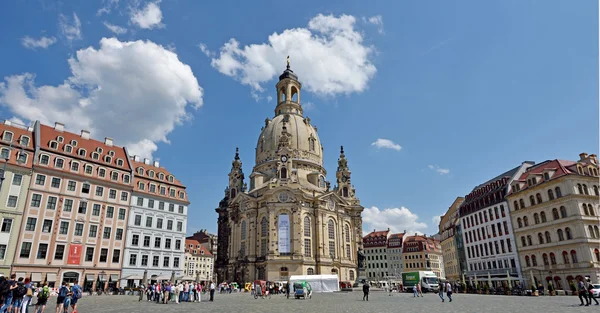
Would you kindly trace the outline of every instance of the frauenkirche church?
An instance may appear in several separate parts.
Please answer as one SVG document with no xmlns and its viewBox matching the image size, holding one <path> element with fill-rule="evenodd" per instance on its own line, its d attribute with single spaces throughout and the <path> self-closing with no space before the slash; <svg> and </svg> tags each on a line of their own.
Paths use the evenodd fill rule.
<svg viewBox="0 0 600 313">
<path fill-rule="evenodd" d="M 326 171 L 323 166 L 323 151 L 316 128 L 308 117 L 304 117 L 300 99 L 301 84 L 297 76 L 290 68 L 288 60 L 287 68 L 276 83 L 277 103 L 273 119 L 266 119 L 259 136 L 256 149 L 256 161 L 251 174 L 249 189 L 246 183 L 239 152 L 237 148 L 229 176 L 229 184 L 225 191 L 225 196 L 216 210 L 218 214 L 218 246 L 216 266 L 218 281 L 236 281 L 240 283 L 261 279 L 273 281 L 286 280 L 292 275 L 335 274 L 339 276 L 340 281 L 355 281 L 357 277 L 358 250 L 362 248 L 362 208 L 351 183 L 351 173 L 342 147 L 340 153 L 336 175 L 336 186 L 332 188 L 326 178 Z"/>
</svg>

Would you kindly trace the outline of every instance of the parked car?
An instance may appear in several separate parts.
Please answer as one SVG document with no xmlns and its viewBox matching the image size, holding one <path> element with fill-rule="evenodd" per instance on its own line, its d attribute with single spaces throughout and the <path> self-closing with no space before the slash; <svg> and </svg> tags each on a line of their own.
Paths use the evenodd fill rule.
<svg viewBox="0 0 600 313">
<path fill-rule="evenodd" d="M 600 284 L 592 284 L 593 288 L 594 289 L 591 289 L 592 294 L 594 298 L 600 298 Z"/>
</svg>

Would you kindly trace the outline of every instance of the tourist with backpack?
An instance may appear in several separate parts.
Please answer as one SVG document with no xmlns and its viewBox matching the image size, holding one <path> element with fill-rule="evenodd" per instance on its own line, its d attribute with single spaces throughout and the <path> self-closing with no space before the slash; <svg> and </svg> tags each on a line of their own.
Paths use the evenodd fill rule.
<svg viewBox="0 0 600 313">
<path fill-rule="evenodd" d="M 27 289 L 23 281 L 23 277 L 19 277 L 18 282 L 17 280 L 16 288 L 13 290 L 12 313 L 19 313 L 21 312 L 21 308 L 23 301 L 24 296 L 27 294 Z"/>
<path fill-rule="evenodd" d="M 63 282 L 58 292 L 57 300 L 56 305 L 56 313 L 61 313 L 63 309 L 66 300 L 69 296 L 70 292 L 66 282 Z"/>
<path fill-rule="evenodd" d="M 44 313 L 47 303 L 48 300 L 50 296 L 50 291 L 49 287 L 45 284 L 43 284 L 38 293 L 37 298 L 37 302 L 35 305 L 35 313 Z"/>
<path fill-rule="evenodd" d="M 77 281 L 76 281 L 71 288 L 72 295 L 71 300 L 71 306 L 73 310 L 73 313 L 77 313 L 77 308 L 76 310 L 78 300 L 82 297 L 83 290 L 82 290 L 81 286 L 79 286 Z"/>
<path fill-rule="evenodd" d="M 16 277 L 16 274 L 12 274 L 9 279 L 3 281 L 1 286 L 0 287 L 0 293 L 1 291 L 3 298 L 4 296 L 4 301 L 2 306 L 0 309 L 0 313 L 12 312 L 11 311 L 13 300 L 13 291 L 17 286 L 15 281 Z"/>
<path fill-rule="evenodd" d="M 21 313 L 28 313 L 28 307 L 32 299 L 33 295 L 33 284 L 28 277 L 24 281 L 24 285 L 26 289 L 26 293 L 24 297 L 23 296 L 23 300 L 21 308 Z"/>
</svg>

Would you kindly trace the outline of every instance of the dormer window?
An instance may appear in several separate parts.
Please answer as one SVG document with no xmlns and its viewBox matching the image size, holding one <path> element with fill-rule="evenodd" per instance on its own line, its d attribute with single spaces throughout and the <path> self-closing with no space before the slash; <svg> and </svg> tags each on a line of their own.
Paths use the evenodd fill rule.
<svg viewBox="0 0 600 313">
<path fill-rule="evenodd" d="M 140 167 L 137 169 L 138 174 L 141 176 L 143 176 L 144 172 L 144 169 Z"/>
<path fill-rule="evenodd" d="M 173 183 L 172 182 L 174 181 L 174 177 L 171 175 L 170 174 L 168 178 L 169 182 Z"/>
<path fill-rule="evenodd" d="M 19 152 L 17 159 L 17 162 L 23 164 L 27 162 L 28 154 L 23 152 Z"/>
<path fill-rule="evenodd" d="M 55 167 L 58 168 L 62 169 L 64 165 L 64 160 L 60 158 L 56 158 L 55 161 Z"/>
<path fill-rule="evenodd" d="M 86 165 L 85 168 L 85 174 L 91 175 L 93 172 L 93 167 L 90 165 Z"/>
<path fill-rule="evenodd" d="M 78 144 L 76 140 L 71 140 L 70 145 L 74 147 L 78 146 L 76 145 Z"/>
<path fill-rule="evenodd" d="M 100 155 L 101 154 L 103 153 L 103 149 L 101 147 L 97 147 L 96 149 L 96 153 L 97 151 Z"/>
<path fill-rule="evenodd" d="M 175 189 L 170 189 L 170 195 L 169 193 L 170 197 L 175 197 Z"/>
<path fill-rule="evenodd" d="M 179 197 L 180 199 L 184 199 L 185 197 L 185 193 L 183 192 L 179 192 Z"/>
<path fill-rule="evenodd" d="M 40 164 L 43 165 L 48 165 L 49 163 L 49 156 L 47 155 L 41 155 L 40 160 Z"/>
<path fill-rule="evenodd" d="M 111 150 L 111 151 L 108 152 L 108 155 L 112 157 L 114 157 L 115 153 L 115 152 Z"/>
<path fill-rule="evenodd" d="M 78 151 L 78 155 L 81 156 L 85 157 L 86 155 L 86 150 L 84 149 L 79 149 Z"/>
<path fill-rule="evenodd" d="M 545 172 L 547 173 L 544 173 L 544 180 L 546 181 L 550 180 L 550 176 L 549 173 Z"/>
<path fill-rule="evenodd" d="M 64 142 L 64 138 L 62 136 L 58 136 L 56 139 L 56 141 L 60 142 L 58 143 L 63 143 Z"/>
<path fill-rule="evenodd" d="M 139 182 L 138 185 L 139 190 L 144 190 L 145 188 L 145 186 L 143 182 Z"/>
<path fill-rule="evenodd" d="M 149 189 L 150 192 L 155 193 L 156 191 L 156 185 L 154 184 L 150 184 Z"/>
<path fill-rule="evenodd" d="M 75 162 L 72 162 L 71 165 L 71 169 L 72 171 L 76 171 L 76 173 L 79 169 L 79 163 Z"/>
<path fill-rule="evenodd" d="M 94 160 L 99 160 L 100 154 L 96 152 L 93 152 L 91 155 Z"/>
<path fill-rule="evenodd" d="M 25 136 L 21 136 L 20 139 L 21 145 L 27 147 L 29 145 L 30 139 L 29 137 Z"/>
<path fill-rule="evenodd" d="M 160 180 L 164 180 L 164 174 L 163 173 L 159 173 L 158 177 Z"/>
<path fill-rule="evenodd" d="M 166 188 L 164 187 L 160 187 L 160 194 L 162 195 L 166 195 Z"/>
<path fill-rule="evenodd" d="M 584 174 L 583 169 L 582 167 L 578 165 L 577 168 L 578 173 L 581 175 L 582 175 Z"/>
<path fill-rule="evenodd" d="M 123 182 L 127 184 L 130 182 L 130 176 L 126 174 L 124 174 L 123 177 Z"/>
<path fill-rule="evenodd" d="M 101 167 L 98 171 L 99 178 L 100 177 L 105 177 L 106 175 L 106 170 L 102 168 Z"/>
<path fill-rule="evenodd" d="M 116 164 L 117 162 L 117 166 L 121 167 L 122 165 L 123 167 L 124 163 L 122 159 L 117 159 Z"/>
<path fill-rule="evenodd" d="M 151 170 L 149 172 L 148 170 L 148 175 L 150 178 L 154 178 L 155 174 L 155 172 Z"/>
<path fill-rule="evenodd" d="M 72 146 L 70 145 L 65 145 L 65 146 L 64 148 L 66 153 L 72 153 Z"/>
<path fill-rule="evenodd" d="M 55 141 L 51 141 L 49 145 L 50 148 L 53 149 L 57 149 L 58 147 L 58 143 Z"/>
<path fill-rule="evenodd" d="M 3 148 L 0 151 L 0 157 L 5 160 L 8 160 L 10 157 L 10 153 L 9 149 Z"/>
<path fill-rule="evenodd" d="M 105 156 L 105 162 L 110 163 L 112 162 L 112 158 L 109 156 Z"/>
<path fill-rule="evenodd" d="M 112 172 L 111 173 L 111 180 L 116 181 L 118 180 L 119 173 L 115 171 L 114 171 Z"/>
<path fill-rule="evenodd" d="M 3 140 L 6 141 L 10 141 L 8 142 L 12 141 L 13 137 L 13 133 L 8 131 L 4 131 L 3 136 Z"/>
</svg>

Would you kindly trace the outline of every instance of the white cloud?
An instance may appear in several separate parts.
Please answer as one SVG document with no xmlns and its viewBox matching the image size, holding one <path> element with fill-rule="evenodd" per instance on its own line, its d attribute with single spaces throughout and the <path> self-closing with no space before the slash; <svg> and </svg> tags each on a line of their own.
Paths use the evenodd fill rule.
<svg viewBox="0 0 600 313">
<path fill-rule="evenodd" d="M 370 233 L 373 229 L 378 230 L 385 230 L 389 228 L 393 233 L 400 233 L 406 230 L 408 234 L 420 233 L 427 229 L 427 224 L 420 222 L 418 216 L 405 207 L 395 208 L 388 208 L 381 210 L 374 206 L 369 208 L 365 208 L 362 214 L 363 224 L 363 232 Z"/>
<path fill-rule="evenodd" d="M 159 6 L 160 1 L 148 3 L 143 9 L 132 9 L 130 16 L 130 20 L 139 27 L 145 29 L 162 28 L 166 26 L 161 22 L 163 17 L 162 12 Z"/>
<path fill-rule="evenodd" d="M 382 148 L 388 149 L 392 149 L 398 151 L 402 150 L 401 149 L 401 146 L 388 139 L 386 139 L 378 138 L 376 141 L 371 144 L 371 145 L 381 149 Z"/>
<path fill-rule="evenodd" d="M 59 17 L 59 27 L 61 32 L 70 43 L 74 40 L 78 40 L 82 38 L 82 34 L 81 23 L 76 13 L 73 13 L 73 20 L 69 20 L 65 15 L 61 14 Z"/>
<path fill-rule="evenodd" d="M 449 169 L 441 168 L 437 165 L 428 165 L 428 168 L 440 174 L 441 175 L 446 175 L 450 173 L 450 171 Z"/>
<path fill-rule="evenodd" d="M 439 224 L 441 220 L 441 215 L 436 215 L 432 217 L 432 221 L 434 225 L 434 227 L 439 225 Z"/>
<path fill-rule="evenodd" d="M 98 10 L 96 14 L 97 16 L 101 16 L 103 14 L 109 14 L 112 10 L 113 9 L 118 7 L 119 1 L 120 0 L 103 0 L 103 6 L 99 9 Z"/>
<path fill-rule="evenodd" d="M 209 50 L 206 44 L 202 43 L 201 42 L 198 46 L 202 53 L 203 53 L 208 57 L 213 57 L 217 54 L 214 52 Z"/>
<path fill-rule="evenodd" d="M 308 111 L 312 110 L 316 108 L 316 105 L 312 102 L 305 102 L 301 104 L 304 111 Z"/>
<path fill-rule="evenodd" d="M 41 48 L 45 49 L 52 45 L 56 43 L 56 41 L 57 41 L 55 37 L 46 37 L 44 36 L 37 40 L 31 37 L 27 36 L 26 36 L 21 39 L 22 45 L 26 48 L 34 50 L 37 48 Z"/>
<path fill-rule="evenodd" d="M 0 104 L 6 107 L 18 117 L 29 121 L 38 119 L 47 124 L 53 125 L 55 121 L 64 122 L 68 128 L 75 132 L 84 129 L 89 130 L 94 138 L 113 137 L 119 145 L 127 145 L 131 153 L 149 157 L 157 148 L 158 141 L 168 143 L 167 136 L 175 127 L 191 118 L 189 109 L 198 109 L 202 104 L 203 91 L 189 66 L 181 62 L 176 54 L 150 41 L 142 41 L 122 42 L 115 38 L 103 38 L 98 49 L 90 47 L 77 51 L 75 56 L 68 60 L 72 74 L 62 84 L 38 86 L 34 83 L 35 75 L 28 73 L 6 77 L 4 82 L 0 82 Z"/>
<path fill-rule="evenodd" d="M 308 28 L 300 28 L 288 29 L 279 34 L 275 33 L 269 36 L 266 43 L 252 44 L 241 47 L 239 42 L 234 37 L 221 47 L 218 58 L 213 58 L 211 64 L 221 73 L 234 78 L 260 92 L 265 90 L 263 85 L 281 73 L 285 69 L 286 57 L 290 55 L 291 67 L 299 76 L 306 89 L 319 95 L 324 95 L 328 96 L 361 92 L 366 89 L 369 81 L 377 73 L 371 59 L 375 48 L 363 44 L 363 36 L 361 32 L 355 29 L 355 17 L 347 15 L 336 16 L 319 14 L 308 22 Z"/>
<path fill-rule="evenodd" d="M 102 23 L 112 32 L 118 35 L 127 33 L 127 29 L 123 27 L 121 27 L 117 25 L 111 24 L 105 21 Z"/>
<path fill-rule="evenodd" d="M 383 23 L 383 19 L 381 15 L 375 15 L 377 16 L 368 17 L 370 18 L 366 19 L 367 22 L 376 26 L 377 26 L 378 30 L 378 31 L 380 34 L 384 33 Z"/>
<path fill-rule="evenodd" d="M 9 119 L 13 124 L 19 124 L 17 125 L 27 126 L 27 124 L 21 119 L 17 117 L 11 117 L 13 118 Z"/>
</svg>

